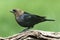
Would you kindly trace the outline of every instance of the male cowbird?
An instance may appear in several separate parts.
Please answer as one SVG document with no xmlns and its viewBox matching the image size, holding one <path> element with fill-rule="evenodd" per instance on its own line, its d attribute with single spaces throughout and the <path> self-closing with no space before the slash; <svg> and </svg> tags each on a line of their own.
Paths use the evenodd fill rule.
<svg viewBox="0 0 60 40">
<path fill-rule="evenodd" d="M 46 19 L 46 17 L 42 16 L 34 15 L 24 11 L 17 9 L 12 9 L 14 10 L 10 11 L 11 12 L 15 15 L 15 20 L 16 18 L 17 23 L 23 27 L 25 27 L 27 28 L 22 31 L 25 31 L 29 29 L 34 27 L 34 25 L 42 22 L 49 21 L 55 21 L 51 19 Z"/>
</svg>

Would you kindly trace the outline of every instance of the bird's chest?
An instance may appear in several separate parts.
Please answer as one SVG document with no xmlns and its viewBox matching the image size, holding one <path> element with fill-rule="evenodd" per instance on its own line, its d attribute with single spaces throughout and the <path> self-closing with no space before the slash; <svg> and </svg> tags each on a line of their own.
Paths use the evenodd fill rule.
<svg viewBox="0 0 60 40">
<path fill-rule="evenodd" d="M 16 17 L 16 22 L 17 20 L 18 24 L 23 25 L 28 25 L 32 22 L 28 21 L 31 19 L 29 17 L 31 16 L 21 15 L 23 16 Z"/>
<path fill-rule="evenodd" d="M 29 22 L 30 18 L 31 17 L 26 15 L 23 15 L 16 17 L 16 20 L 19 22 Z"/>
<path fill-rule="evenodd" d="M 24 26 L 30 26 L 31 22 L 28 20 L 31 20 L 27 17 L 29 16 L 19 16 L 21 17 L 17 17 L 16 20 L 17 21 L 19 25 Z"/>
</svg>

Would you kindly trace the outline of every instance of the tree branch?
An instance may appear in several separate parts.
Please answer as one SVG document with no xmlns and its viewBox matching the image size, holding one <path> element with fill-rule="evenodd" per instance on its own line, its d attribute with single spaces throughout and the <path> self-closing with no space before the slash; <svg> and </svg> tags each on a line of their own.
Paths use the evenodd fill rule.
<svg viewBox="0 0 60 40">
<path fill-rule="evenodd" d="M 28 31 L 16 34 L 12 36 L 4 38 L 0 38 L 0 40 L 60 40 L 60 32 L 50 32 L 38 30 L 31 30 L 33 31 Z"/>
</svg>

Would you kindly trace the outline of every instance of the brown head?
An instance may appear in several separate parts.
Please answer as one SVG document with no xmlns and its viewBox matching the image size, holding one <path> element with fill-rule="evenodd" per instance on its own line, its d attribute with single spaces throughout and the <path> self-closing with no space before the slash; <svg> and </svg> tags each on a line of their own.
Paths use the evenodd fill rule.
<svg viewBox="0 0 60 40">
<path fill-rule="evenodd" d="M 17 9 L 12 9 L 10 12 L 14 14 L 15 16 L 19 16 L 23 14 L 24 12 L 24 11 Z"/>
</svg>

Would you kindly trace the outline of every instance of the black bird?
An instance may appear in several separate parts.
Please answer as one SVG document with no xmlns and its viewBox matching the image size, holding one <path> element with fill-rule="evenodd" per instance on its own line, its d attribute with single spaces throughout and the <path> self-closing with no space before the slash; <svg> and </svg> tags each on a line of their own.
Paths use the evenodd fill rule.
<svg viewBox="0 0 60 40">
<path fill-rule="evenodd" d="M 14 10 L 10 11 L 11 12 L 15 15 L 15 20 L 16 18 L 17 23 L 23 27 L 25 27 L 27 28 L 22 31 L 25 31 L 29 29 L 34 27 L 34 25 L 42 22 L 49 21 L 56 21 L 51 19 L 46 19 L 46 17 L 42 16 L 34 15 L 24 11 L 17 9 L 12 9 Z"/>
</svg>

